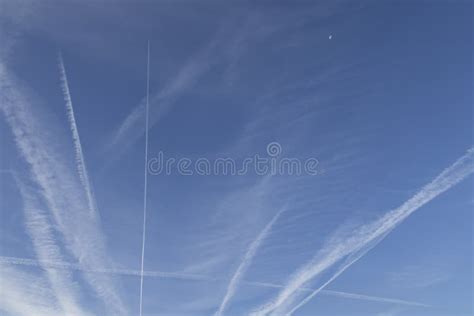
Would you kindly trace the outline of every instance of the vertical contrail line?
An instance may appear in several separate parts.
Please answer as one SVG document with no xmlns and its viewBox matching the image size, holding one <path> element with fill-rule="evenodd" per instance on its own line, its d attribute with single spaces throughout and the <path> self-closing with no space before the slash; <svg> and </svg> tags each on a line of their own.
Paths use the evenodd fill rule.
<svg viewBox="0 0 474 316">
<path fill-rule="evenodd" d="M 150 63 L 150 41 L 148 41 L 147 54 L 147 64 L 146 87 L 146 99 L 145 122 L 145 154 L 144 177 L 144 185 L 143 208 L 143 218 L 142 241 L 141 261 L 140 280 L 140 294 L 139 311 L 139 315 L 142 316 L 143 289 L 144 265 L 145 248 L 146 228 L 147 202 L 147 168 L 148 146 L 148 124 L 149 102 L 149 85 L 150 69 L 149 71 Z"/>
</svg>

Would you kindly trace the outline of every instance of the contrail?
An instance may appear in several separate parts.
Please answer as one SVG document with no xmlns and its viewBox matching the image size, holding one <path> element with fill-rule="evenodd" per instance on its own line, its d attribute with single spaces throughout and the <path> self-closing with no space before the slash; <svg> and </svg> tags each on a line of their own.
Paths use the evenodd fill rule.
<svg viewBox="0 0 474 316">
<path fill-rule="evenodd" d="M 313 292 L 309 295 L 293 308 L 291 310 L 287 315 L 291 315 L 298 309 L 307 303 L 316 295 L 322 291 L 328 285 L 333 281 L 340 275 L 348 268 L 362 257 L 367 252 L 372 248 L 367 248 L 366 250 L 355 256 L 350 256 L 345 262 L 331 277 L 331 278 L 318 288 L 312 291 Z"/>
<path fill-rule="evenodd" d="M 37 258 L 43 260 L 47 258 L 58 261 L 62 260 L 61 250 L 54 238 L 54 234 L 51 227 L 50 221 L 44 211 L 38 205 L 37 201 L 22 182 L 15 176 L 15 181 L 23 199 L 27 233 L 31 238 Z M 79 304 L 79 300 L 74 286 L 72 277 L 69 271 L 56 271 L 48 270 L 46 265 L 41 264 L 37 265 L 44 271 L 55 296 L 64 314 L 81 315 L 85 314 Z"/>
<path fill-rule="evenodd" d="M 229 283 L 227 289 L 227 291 L 221 304 L 219 308 L 215 314 L 215 316 L 221 316 L 230 301 L 234 295 L 241 279 L 244 274 L 245 274 L 261 244 L 265 239 L 270 231 L 273 225 L 277 220 L 283 211 L 285 209 L 281 209 L 264 228 L 257 237 L 250 245 L 245 255 Z"/>
<path fill-rule="evenodd" d="M 290 315 L 306 303 L 360 258 L 374 247 L 397 226 L 415 211 L 442 193 L 446 191 L 470 175 L 474 170 L 474 148 L 472 148 L 453 164 L 442 172 L 433 180 L 422 188 L 419 192 L 396 209 L 390 211 L 380 219 L 359 227 L 351 236 L 337 236 L 337 243 L 328 243 L 318 254 L 315 258 L 301 268 L 290 280 L 275 299 L 255 310 L 253 315 L 266 315 L 294 300 L 297 289 L 344 258 L 348 258 L 331 278 L 319 288 L 314 291 L 287 314 Z"/>
<path fill-rule="evenodd" d="M 68 82 L 66 71 L 64 64 L 62 53 L 59 51 L 58 58 L 58 62 L 60 73 L 61 86 L 65 102 L 67 115 L 74 144 L 76 165 L 80 180 L 83 186 L 87 196 L 90 211 L 95 217 L 97 214 L 97 205 L 89 179 L 79 134 L 75 118 L 71 95 Z"/>
<path fill-rule="evenodd" d="M 147 181 L 148 169 L 147 171 L 148 163 L 147 159 L 148 155 L 148 135 L 149 113 L 149 84 L 150 72 L 149 68 L 150 64 L 150 41 L 148 41 L 147 54 L 147 71 L 146 94 L 146 99 L 145 122 L 145 153 L 144 176 L 144 185 L 143 208 L 143 218 L 142 241 L 141 264 L 140 287 L 139 310 L 139 315 L 142 316 L 143 290 L 143 280 L 144 264 L 145 250 L 146 228 L 147 202 Z"/>
<path fill-rule="evenodd" d="M 60 269 L 84 271 L 95 273 L 115 274 L 124 276 L 141 277 L 141 270 L 123 269 L 86 269 L 78 264 L 63 262 L 56 262 L 47 260 L 41 261 L 24 258 L 0 256 L 0 264 L 5 264 L 29 266 L 40 267 L 44 269 Z M 321 294 L 351 299 L 387 303 L 410 306 L 427 307 L 432 306 L 422 303 L 398 299 L 374 296 L 330 290 L 322 290 Z M 146 277 L 163 278 L 185 280 L 205 281 L 216 282 L 224 281 L 224 278 L 217 278 L 199 274 L 184 273 L 176 272 L 152 271 L 144 271 L 143 274 Z M 264 282 L 241 280 L 240 282 L 246 285 L 267 288 L 284 288 L 284 285 Z M 303 287 L 297 291 L 306 292 L 314 292 L 315 288 Z"/>
<path fill-rule="evenodd" d="M 106 246 L 99 222 L 96 218 L 90 215 L 88 202 L 85 196 L 83 188 L 76 174 L 69 169 L 69 163 L 67 158 L 51 144 L 55 142 L 54 134 L 43 133 L 52 124 L 41 120 L 36 111 L 43 110 L 40 99 L 36 97 L 33 92 L 13 75 L 4 65 L 0 63 L 0 90 L 3 97 L 0 107 L 10 127 L 20 155 L 26 162 L 34 184 L 48 214 L 48 225 L 58 233 L 57 237 L 61 237 L 61 243 L 72 256 L 85 268 L 96 267 L 105 267 L 109 265 L 110 260 L 107 256 Z M 119 288 L 113 279 L 105 275 L 101 275 L 84 272 L 82 275 L 87 284 L 94 290 L 97 298 L 102 300 L 106 308 L 114 315 L 128 315 L 127 309 L 119 294 Z"/>
<path fill-rule="evenodd" d="M 40 267 L 46 269 L 73 270 L 93 273 L 110 274 L 126 276 L 130 276 L 141 277 L 142 273 L 140 270 L 113 268 L 86 268 L 78 264 L 60 261 L 42 260 L 37 260 L 22 258 L 0 256 L 0 263 L 15 265 L 29 266 Z M 175 272 L 151 271 L 143 271 L 143 276 L 150 277 L 166 278 L 188 280 L 194 280 L 217 281 L 218 279 L 203 275 Z"/>
</svg>

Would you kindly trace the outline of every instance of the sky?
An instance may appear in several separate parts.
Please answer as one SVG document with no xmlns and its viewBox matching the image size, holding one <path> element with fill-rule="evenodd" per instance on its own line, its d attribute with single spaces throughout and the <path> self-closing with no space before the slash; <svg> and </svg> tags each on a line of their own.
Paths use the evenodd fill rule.
<svg viewBox="0 0 474 316">
<path fill-rule="evenodd" d="M 471 2 L 461 0 L 405 1 L 401 0 L 273 1 L 64 1 L 0 0 L 0 315 L 259 315 L 449 316 L 473 315 L 473 178 L 474 166 L 472 76 L 473 36 Z"/>
</svg>

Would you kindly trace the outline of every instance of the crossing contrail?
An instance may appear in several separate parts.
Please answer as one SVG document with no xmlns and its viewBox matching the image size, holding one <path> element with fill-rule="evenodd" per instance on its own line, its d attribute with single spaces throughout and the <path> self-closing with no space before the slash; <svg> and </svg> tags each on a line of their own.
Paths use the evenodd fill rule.
<svg viewBox="0 0 474 316">
<path fill-rule="evenodd" d="M 229 283 L 227 289 L 227 291 L 222 302 L 221 303 L 219 308 L 215 314 L 215 316 L 221 316 L 230 301 L 234 295 L 241 280 L 243 276 L 252 262 L 253 258 L 257 252 L 261 244 L 265 239 L 270 231 L 273 225 L 277 220 L 283 211 L 283 209 L 278 212 L 264 228 L 259 234 L 255 240 L 251 243 L 245 255 Z"/>
<path fill-rule="evenodd" d="M 60 51 L 58 56 L 59 64 L 61 86 L 66 107 L 66 110 L 74 145 L 76 165 L 80 180 L 85 190 L 89 206 L 89 210 L 93 216 L 97 216 L 98 214 L 97 206 L 88 174 L 83 152 L 79 133 L 76 122 L 72 101 L 70 90 L 63 58 L 62 54 Z"/>
<path fill-rule="evenodd" d="M 143 208 L 143 218 L 142 241 L 141 264 L 140 287 L 139 310 L 139 315 L 142 316 L 143 296 L 143 281 L 144 263 L 145 251 L 146 229 L 147 201 L 147 181 L 148 169 L 147 171 L 148 164 L 147 160 L 148 154 L 148 141 L 149 101 L 149 80 L 150 72 L 149 68 L 150 64 L 150 41 L 148 41 L 147 54 L 147 64 L 146 87 L 146 99 L 145 122 L 145 152 L 144 175 L 144 185 Z"/>
<path fill-rule="evenodd" d="M 86 268 L 79 264 L 60 261 L 42 260 L 37 260 L 24 258 L 0 256 L 0 263 L 16 265 L 39 267 L 45 269 L 72 270 L 94 273 L 128 276 L 141 277 L 142 271 L 138 270 L 117 268 Z M 219 280 L 208 276 L 197 274 L 174 272 L 150 271 L 143 271 L 143 275 L 143 276 L 150 277 L 166 278 L 188 280 L 199 280 L 212 281 Z"/>
<path fill-rule="evenodd" d="M 89 269 L 77 264 L 62 262 L 47 261 L 49 260 L 40 261 L 32 259 L 0 256 L 0 264 L 4 264 L 28 266 L 39 267 L 43 269 L 59 269 L 84 271 L 92 273 L 98 273 L 111 274 L 134 277 L 141 277 L 142 273 L 140 270 L 124 269 Z M 387 303 L 400 305 L 424 307 L 432 307 L 423 303 L 398 299 L 374 296 L 330 290 L 322 290 L 321 294 L 351 299 Z M 181 280 L 190 280 L 199 281 L 218 282 L 225 281 L 225 279 L 212 277 L 205 275 L 188 273 L 157 271 L 143 271 L 143 277 L 163 278 Z M 266 288 L 272 288 L 281 289 L 285 285 L 271 283 L 245 280 L 240 281 L 244 285 Z M 297 289 L 302 292 L 314 292 L 315 288 L 304 287 Z"/>
<path fill-rule="evenodd" d="M 255 310 L 252 315 L 266 315 L 270 313 L 281 314 L 296 297 L 297 290 L 313 278 L 318 276 L 341 260 L 347 258 L 330 279 L 304 299 L 287 313 L 282 314 L 290 315 L 310 300 L 354 263 L 372 249 L 409 216 L 418 209 L 469 176 L 474 170 L 474 148 L 472 148 L 454 163 L 443 171 L 434 179 L 412 197 L 397 208 L 390 211 L 379 219 L 363 225 L 357 229 L 349 236 L 337 236 L 337 242 L 328 244 L 308 263 L 299 269 L 280 292 L 275 299 Z"/>
</svg>

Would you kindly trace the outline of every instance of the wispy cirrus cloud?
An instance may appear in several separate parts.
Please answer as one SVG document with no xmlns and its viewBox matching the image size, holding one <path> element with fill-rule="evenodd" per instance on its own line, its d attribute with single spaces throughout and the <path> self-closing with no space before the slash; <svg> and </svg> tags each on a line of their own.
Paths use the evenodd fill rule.
<svg viewBox="0 0 474 316">
<path fill-rule="evenodd" d="M 392 309 L 376 314 L 376 316 L 395 316 L 401 314 L 403 311 L 403 309 L 397 308 L 393 309 Z"/>
<path fill-rule="evenodd" d="M 285 286 L 275 298 L 254 310 L 252 315 L 285 314 L 290 315 L 309 301 L 336 278 L 385 238 L 389 233 L 415 211 L 442 193 L 448 190 L 474 172 L 474 149 L 471 148 L 453 164 L 440 173 L 436 178 L 426 185 L 416 194 L 397 208 L 390 211 L 379 219 L 364 225 L 344 236 L 334 236 L 318 253 L 313 259 L 298 270 L 290 279 Z M 326 282 L 297 304 L 291 306 L 297 298 L 297 289 L 342 260 L 343 262 Z"/>
<path fill-rule="evenodd" d="M 388 282 L 393 286 L 404 288 L 422 288 L 431 287 L 440 283 L 447 282 L 452 276 L 452 268 L 446 267 L 436 266 L 435 267 L 431 261 L 430 263 L 415 265 L 406 266 L 395 272 L 390 273 Z"/>
<path fill-rule="evenodd" d="M 203 45 L 189 56 L 176 71 L 174 75 L 170 76 L 162 87 L 157 91 L 151 93 L 149 102 L 150 106 L 150 129 L 162 119 L 173 107 L 177 106 L 180 98 L 198 85 L 200 80 L 206 80 L 209 73 L 220 67 L 224 69 L 224 82 L 233 81 L 238 74 L 238 67 L 239 59 L 248 51 L 251 44 L 287 27 L 292 24 L 286 23 L 276 24 L 270 21 L 264 21 L 262 12 L 250 10 L 238 10 L 238 18 L 230 17 L 223 21 L 218 22 L 218 28 Z M 106 151 L 119 155 L 122 154 L 144 134 L 143 120 L 145 112 L 145 99 L 143 98 L 121 122 L 109 138 L 106 145 Z M 152 55 L 151 66 L 155 65 Z M 302 12 L 297 13 L 303 17 Z"/>
<path fill-rule="evenodd" d="M 42 277 L 32 273 L 18 270 L 0 261 L 0 311 L 7 313 L 9 315 L 29 316 L 31 315 L 46 316 L 64 314 L 64 310 L 57 304 L 55 294 L 51 289 L 47 281 Z"/>
</svg>

